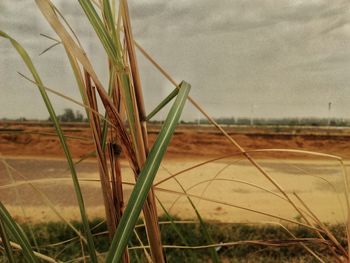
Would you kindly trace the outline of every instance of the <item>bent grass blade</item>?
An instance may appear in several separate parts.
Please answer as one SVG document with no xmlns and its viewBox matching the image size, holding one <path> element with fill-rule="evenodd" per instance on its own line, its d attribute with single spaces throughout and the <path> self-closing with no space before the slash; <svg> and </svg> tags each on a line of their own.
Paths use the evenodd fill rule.
<svg viewBox="0 0 350 263">
<path fill-rule="evenodd" d="M 178 95 L 168 115 L 157 139 L 149 154 L 149 155 L 132 192 L 124 213 L 118 226 L 117 230 L 106 258 L 106 263 L 119 262 L 120 259 L 126 247 L 147 196 L 164 155 L 167 147 L 174 132 L 185 104 L 190 89 L 190 85 L 183 81 Z"/>
<path fill-rule="evenodd" d="M 11 234 L 20 245 L 27 261 L 31 263 L 37 263 L 38 261 L 30 244 L 27 237 L 26 236 L 23 231 L 16 223 L 7 210 L 4 205 L 0 201 L 0 218 Z"/>
<path fill-rule="evenodd" d="M 3 245 L 5 250 L 5 254 L 10 263 L 15 263 L 15 262 L 12 250 L 10 243 L 10 240 L 8 236 L 7 231 L 4 224 L 3 223 L 1 219 L 0 222 L 0 234 L 1 242 Z"/>
<path fill-rule="evenodd" d="M 85 233 L 89 249 L 89 251 L 92 262 L 97 262 L 97 258 L 94 244 L 86 212 L 82 194 L 79 183 L 73 160 L 64 135 L 62 131 L 61 127 L 56 114 L 49 98 L 46 91 L 43 87 L 43 83 L 31 59 L 28 54 L 25 50 L 16 40 L 12 38 L 4 32 L 0 31 L 0 36 L 8 39 L 19 54 L 26 65 L 28 69 L 31 73 L 36 82 L 45 104 L 52 120 L 64 152 L 70 169 L 76 195 L 84 228 Z"/>
</svg>

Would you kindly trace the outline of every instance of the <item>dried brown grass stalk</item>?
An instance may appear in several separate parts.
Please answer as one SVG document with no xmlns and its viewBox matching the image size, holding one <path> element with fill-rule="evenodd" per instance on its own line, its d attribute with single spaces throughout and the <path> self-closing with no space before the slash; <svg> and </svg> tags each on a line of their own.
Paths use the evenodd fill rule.
<svg viewBox="0 0 350 263">
<path fill-rule="evenodd" d="M 308 212 L 312 217 L 312 218 L 320 228 L 324 231 L 325 235 L 329 238 L 329 242 L 330 244 L 328 247 L 339 262 L 343 262 L 342 261 L 337 252 L 338 251 L 347 258 L 347 252 L 338 241 L 334 235 L 329 230 L 318 218 L 308 206 L 296 192 L 292 193 Z M 317 233 L 321 239 L 325 239 L 318 230 Z M 308 221 L 307 222 L 308 224 L 313 225 L 315 225 Z"/>
<path fill-rule="evenodd" d="M 121 166 L 119 160 L 120 155 L 121 151 L 119 144 L 112 139 L 107 145 L 107 151 L 111 169 L 110 174 L 110 179 L 112 190 L 112 203 L 115 208 L 115 221 L 116 227 L 119 223 L 123 212 L 124 206 L 124 202 L 122 182 Z M 128 251 L 126 250 L 121 261 L 126 262 L 130 262 Z"/>
<path fill-rule="evenodd" d="M 116 128 L 115 133 L 119 141 L 127 159 L 128 159 L 136 179 L 142 167 L 139 161 L 136 157 L 137 156 L 121 119 L 118 111 L 109 98 L 101 88 L 96 85 L 96 87 L 107 113 L 108 118 L 113 124 Z M 152 257 L 155 262 L 163 262 L 164 258 L 163 252 L 161 246 L 160 234 L 158 224 L 156 219 L 155 221 L 155 215 L 157 214 L 155 205 L 151 205 L 155 203 L 153 194 L 149 194 L 143 211 L 145 219 L 147 232 L 148 234 L 150 245 L 155 250 L 152 250 Z M 146 153 L 143 149 L 143 153 L 139 148 L 139 154 L 142 158 L 146 159 Z"/>
<path fill-rule="evenodd" d="M 134 118 L 135 122 L 134 124 L 136 137 L 138 141 L 135 147 L 139 157 L 139 168 L 142 168 L 146 160 L 148 152 L 148 141 L 146 121 L 146 115 L 142 91 L 141 82 L 135 49 L 133 42 L 133 38 L 129 13 L 127 2 L 125 0 L 121 0 L 120 3 L 124 31 L 126 51 L 130 68 L 129 77 L 131 75 L 132 85 L 130 85 L 131 93 L 134 97 Z M 152 257 L 155 262 L 165 262 L 165 257 L 163 252 L 160 232 L 158 224 L 158 217 L 156 204 L 153 187 L 149 193 L 143 210 L 148 238 L 150 244 Z"/>
<path fill-rule="evenodd" d="M 287 200 L 292 207 L 305 219 L 303 212 L 298 208 L 293 200 L 289 196 L 283 188 L 279 185 L 277 181 L 273 179 L 257 161 L 232 137 L 203 109 L 194 99 L 189 96 L 188 99 L 198 111 L 202 113 L 212 125 L 220 131 L 234 147 L 236 147 L 241 154 L 279 191 Z M 158 69 L 160 73 L 172 83 L 175 87 L 179 87 L 177 83 L 166 70 L 159 65 L 135 40 L 134 43 L 135 45 L 144 56 L 148 60 Z M 347 207 L 348 209 L 347 231 L 348 245 L 350 251 L 350 232 L 349 228 L 350 222 L 350 213 L 348 197 L 346 194 Z M 332 240 L 333 244 L 338 248 L 338 251 L 345 256 L 345 258 L 349 259 L 349 255 L 347 251 L 343 247 L 341 248 L 337 245 L 339 244 L 337 240 Z M 345 178 L 345 184 L 347 190 L 348 186 L 347 178 Z M 337 261 L 339 258 L 337 255 L 336 257 Z M 342 160 L 340 157 L 340 161 L 342 164 Z M 326 232 L 329 232 L 328 228 Z"/>
<path fill-rule="evenodd" d="M 109 183 L 109 175 L 106 158 L 105 154 L 102 148 L 102 136 L 100 119 L 94 114 L 90 113 L 90 126 L 92 131 L 97 155 L 99 170 L 100 179 L 103 197 L 105 209 L 107 225 L 108 227 L 110 238 L 112 238 L 115 232 L 116 228 L 116 221 L 115 216 L 116 212 L 113 204 L 111 187 Z M 97 100 L 94 87 L 92 86 L 90 77 L 89 73 L 86 71 L 84 72 L 85 80 L 86 93 L 88 100 L 89 106 L 93 109 L 98 112 Z"/>
</svg>

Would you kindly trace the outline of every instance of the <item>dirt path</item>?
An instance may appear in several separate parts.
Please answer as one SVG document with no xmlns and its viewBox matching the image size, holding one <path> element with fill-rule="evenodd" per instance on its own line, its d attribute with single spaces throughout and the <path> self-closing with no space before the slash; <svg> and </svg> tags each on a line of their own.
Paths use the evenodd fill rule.
<svg viewBox="0 0 350 263">
<path fill-rule="evenodd" d="M 229 158 L 205 165 L 177 176 L 178 180 L 189 193 L 217 201 L 199 201 L 193 198 L 204 218 L 226 222 L 248 222 L 277 221 L 281 220 L 227 205 L 241 206 L 250 209 L 272 214 L 292 220 L 299 220 L 299 215 L 279 195 L 278 191 L 246 161 L 235 158 Z M 48 208 L 36 192 L 23 180 L 23 176 L 48 197 L 63 216 L 69 219 L 80 219 L 69 173 L 65 161 L 60 159 L 20 158 L 8 158 L 4 160 L 17 171 L 12 170 L 12 174 L 17 183 L 16 188 L 11 187 L 12 181 L 3 164 L 0 165 L 0 199 L 18 219 L 39 221 L 58 220 L 57 216 Z M 343 188 L 343 180 L 341 169 L 336 161 L 320 160 L 272 160 L 264 158 L 258 161 L 284 189 L 295 199 L 292 192 L 296 192 L 319 217 L 323 221 L 333 223 L 342 222 L 344 217 L 343 212 L 344 207 Z M 104 210 L 98 179 L 97 166 L 93 160 L 78 165 L 78 171 L 88 212 L 90 217 L 98 217 L 103 216 Z M 194 218 L 195 214 L 186 198 L 165 190 L 156 190 L 157 195 L 170 212 L 183 218 Z M 165 160 L 156 178 L 156 183 L 169 176 L 168 172 L 175 173 L 209 159 L 204 157 L 195 159 L 189 158 L 172 158 Z M 182 190 L 174 180 L 169 180 L 156 187 L 177 192 Z M 122 162 L 124 181 L 129 182 L 134 182 L 133 177 L 125 162 Z M 129 194 L 131 190 L 130 186 L 125 186 L 125 194 Z M 23 215 L 22 205 L 25 207 Z M 217 179 L 209 182 L 213 178 Z"/>
</svg>

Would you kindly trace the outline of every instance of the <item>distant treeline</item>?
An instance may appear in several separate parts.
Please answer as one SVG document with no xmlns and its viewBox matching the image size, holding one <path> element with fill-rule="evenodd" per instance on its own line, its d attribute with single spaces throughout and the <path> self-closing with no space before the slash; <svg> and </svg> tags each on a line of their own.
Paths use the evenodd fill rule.
<svg viewBox="0 0 350 263">
<path fill-rule="evenodd" d="M 62 114 L 57 115 L 57 118 L 62 122 L 86 122 L 88 121 L 80 111 L 75 111 L 75 113 L 72 109 L 68 108 L 65 108 L 67 109 L 64 109 Z M 52 122 L 51 117 L 48 118 L 44 120 L 34 119 L 28 119 L 24 117 L 19 117 L 21 118 L 14 119 L 4 118 L 0 119 L 0 120 L 5 121 L 11 121 L 24 122 L 28 121 L 43 122 L 48 122 L 46 121 Z"/>
<path fill-rule="evenodd" d="M 350 127 L 350 119 L 340 118 L 317 118 L 313 117 L 305 118 L 261 118 L 223 117 L 218 118 L 214 118 L 217 123 L 227 125 L 242 125 L 265 126 L 321 126 L 344 127 Z M 74 112 L 72 109 L 66 108 L 63 113 L 57 116 L 61 122 L 87 122 L 87 118 L 85 118 L 81 112 L 77 111 Z M 190 124 L 194 125 L 205 124 L 209 124 L 209 121 L 206 119 L 199 119 L 191 121 L 181 121 L 181 124 Z M 34 121 L 31 119 L 29 120 L 22 117 L 17 119 L 12 119 L 2 118 L 1 121 Z M 163 122 L 156 120 L 149 123 L 158 124 Z M 49 117 L 48 119 L 43 121 L 51 121 Z M 34 120 L 37 121 L 41 121 L 43 120 Z"/>
<path fill-rule="evenodd" d="M 222 117 L 224 118 L 214 118 L 217 123 L 225 125 L 242 125 L 265 126 L 315 126 L 315 127 L 319 126 L 346 127 L 350 127 L 350 119 L 336 118 L 329 119 L 327 118 L 253 118 L 255 119 L 247 118 Z M 199 119 L 201 120 L 189 121 L 181 121 L 181 124 L 190 124 L 194 125 L 205 124 L 209 124 L 209 121 L 206 119 Z M 153 121 L 150 123 L 162 123 L 162 121 Z"/>
<path fill-rule="evenodd" d="M 324 118 L 252 118 L 254 119 L 248 118 L 237 118 L 232 117 L 228 118 L 215 118 L 216 122 L 220 124 L 233 125 L 245 125 L 264 126 L 268 125 L 275 126 L 339 126 L 343 127 L 346 126 L 350 126 L 350 119 L 336 118 L 330 118 L 332 119 Z M 209 124 L 209 121 L 206 119 L 200 119 L 202 120 L 192 123 Z"/>
<path fill-rule="evenodd" d="M 87 118 L 84 118 L 83 114 L 79 111 L 74 112 L 72 109 L 68 108 L 65 108 L 63 114 L 59 115 L 57 115 L 57 118 L 62 122 L 86 122 L 88 121 Z M 51 119 L 49 116 L 48 121 L 51 121 Z"/>
</svg>

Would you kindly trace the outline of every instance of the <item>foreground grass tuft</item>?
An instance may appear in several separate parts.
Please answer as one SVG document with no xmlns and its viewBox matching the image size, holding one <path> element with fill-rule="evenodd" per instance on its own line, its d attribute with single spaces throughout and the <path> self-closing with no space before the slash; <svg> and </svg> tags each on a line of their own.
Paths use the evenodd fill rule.
<svg viewBox="0 0 350 263">
<path fill-rule="evenodd" d="M 309 254 L 299 245 L 290 245 L 283 247 L 274 247 L 259 245 L 248 245 L 244 244 L 230 247 L 224 247 L 218 248 L 218 255 L 223 262 L 265 262 L 318 262 Z M 82 257 L 81 243 L 74 232 L 63 223 L 50 222 L 37 224 L 31 226 L 36 236 L 36 240 L 42 253 L 61 261 L 68 261 L 74 258 L 78 258 Z M 227 224 L 208 223 L 208 230 L 213 239 L 216 243 L 247 240 L 285 240 L 290 238 L 289 234 L 281 230 L 279 226 L 265 225 Z M 165 252 L 168 262 L 210 262 L 210 250 L 206 249 L 186 249 L 166 248 Z M 108 237 L 106 224 L 100 219 L 96 219 L 89 223 L 93 233 L 97 251 L 103 255 L 108 250 L 110 243 Z M 205 241 L 200 228 L 200 224 L 190 223 L 177 224 L 179 230 L 190 246 L 202 245 Z M 169 223 L 161 226 L 163 245 L 184 245 L 182 239 Z M 312 238 L 317 236 L 311 231 L 301 227 L 291 227 L 289 230 L 296 236 L 300 238 Z M 340 241 L 345 248 L 346 246 L 346 238 L 344 234 L 344 227 L 339 225 L 328 226 Z M 131 262 L 147 262 L 142 249 L 130 250 Z M 138 226 L 137 232 L 142 242 L 146 243 L 147 239 L 145 230 L 142 226 Z M 319 245 L 314 246 L 310 245 L 315 251 L 327 257 L 331 260 L 331 255 L 327 255 L 328 252 Z M 139 242 L 135 235 L 131 238 L 130 247 L 139 246 Z M 24 258 L 17 251 L 15 254 L 16 262 L 25 262 Z M 72 222 L 75 227 L 80 231 L 84 230 L 82 224 L 78 222 Z M 29 234 L 29 225 L 22 225 L 25 232 Z M 0 262 L 6 262 L 5 258 L 1 257 Z M 160 218 L 160 221 L 166 221 L 166 218 Z"/>
</svg>

